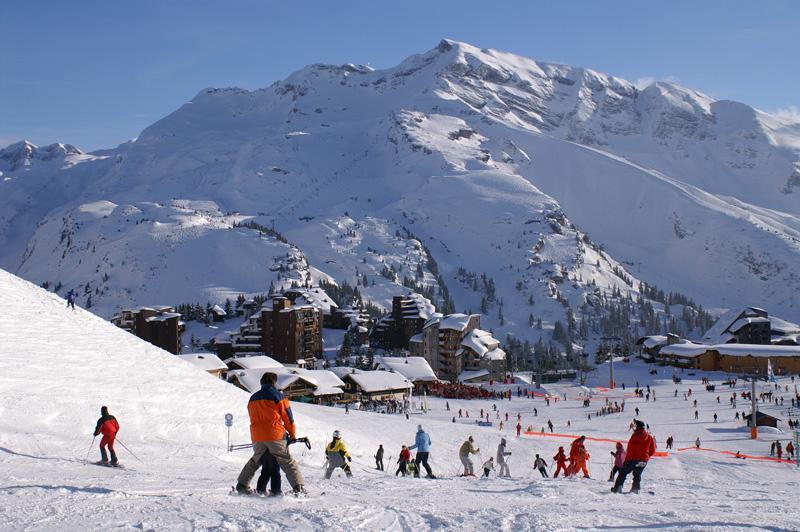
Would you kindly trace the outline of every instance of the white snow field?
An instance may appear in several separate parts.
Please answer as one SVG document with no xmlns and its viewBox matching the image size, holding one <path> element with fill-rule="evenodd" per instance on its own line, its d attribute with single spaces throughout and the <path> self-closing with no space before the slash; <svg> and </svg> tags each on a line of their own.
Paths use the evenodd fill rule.
<svg viewBox="0 0 800 532">
<path fill-rule="evenodd" d="M 577 396 L 581 388 L 568 384 L 550 386 L 552 394 L 566 393 L 568 399 L 546 406 L 543 399 L 496 401 L 500 413 L 511 412 L 506 430 L 472 424 L 480 408 L 491 409 L 492 401 L 450 401 L 450 413 L 444 400 L 428 399 L 430 411 L 426 416 L 416 409 L 410 418 L 293 403 L 299 434 L 309 436 L 314 447 L 310 453 L 295 445 L 311 496 L 302 499 L 233 497 L 227 494 L 248 453 L 227 454 L 223 414 L 234 414 L 233 441 L 247 442 L 246 393 L 120 330 L 85 310 L 68 310 L 62 298 L 0 270 L 0 496 L 0 529 L 5 530 L 356 530 L 634 530 L 653 528 L 665 530 L 797 530 L 800 524 L 796 501 L 800 473 L 793 464 L 737 459 L 720 453 L 687 451 L 653 459 L 644 474 L 643 488 L 656 494 L 616 495 L 609 493 L 610 443 L 589 442 L 591 479 L 542 479 L 531 469 L 534 453 L 541 453 L 549 463 L 558 445 L 569 445 L 569 439 L 512 435 L 513 417 L 520 412 L 523 424 L 538 428 L 551 418 L 556 432 L 625 439 L 635 406 L 655 434 L 662 450 L 668 433 L 675 435 L 676 447 L 687 447 L 698 435 L 706 448 L 765 455 L 771 439 L 787 440 L 788 434 L 765 433 L 760 441 L 750 441 L 726 403 L 730 390 L 717 388 L 723 404 L 698 384 L 703 375 L 685 376 L 676 399 L 668 370 L 651 377 L 642 363 L 617 364 L 618 381 L 626 383 L 628 394 L 636 379 L 656 389 L 657 403 L 626 397 L 626 413 L 588 420 Z M 478 463 L 493 453 L 502 434 L 509 438 L 511 479 L 458 478 L 457 446 L 470 434 L 482 450 Z M 117 444 L 125 470 L 84 464 L 100 405 L 107 405 L 121 423 L 119 438 L 141 461 Z M 425 425 L 433 440 L 432 465 L 440 480 L 397 478 L 392 474 L 400 444 L 412 442 L 417 423 Z M 322 479 L 322 445 L 334 429 L 340 429 L 354 456 L 352 480 L 337 472 L 329 482 Z M 372 456 L 380 442 L 386 447 L 386 474 L 373 470 Z M 691 405 L 681 394 L 691 386 L 699 402 L 700 420 L 695 422 Z M 459 408 L 470 411 L 471 419 L 450 420 Z M 606 368 L 598 369 L 593 383 L 605 383 Z M 765 408 L 786 420 L 785 407 Z M 615 401 L 622 397 L 621 389 L 606 393 Z M 602 392 L 589 410 L 600 408 Z M 710 419 L 715 411 L 722 417 L 716 425 Z M 88 456 L 97 459 L 96 444 Z M 718 382 L 724 375 L 709 375 Z"/>
</svg>

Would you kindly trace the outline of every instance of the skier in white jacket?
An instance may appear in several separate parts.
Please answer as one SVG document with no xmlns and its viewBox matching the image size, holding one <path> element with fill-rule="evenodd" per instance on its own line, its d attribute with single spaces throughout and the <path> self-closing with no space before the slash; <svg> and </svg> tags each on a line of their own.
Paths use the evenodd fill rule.
<svg viewBox="0 0 800 532">
<path fill-rule="evenodd" d="M 506 460 L 506 456 L 510 456 L 512 453 L 506 451 L 506 441 L 503 437 L 497 449 L 496 460 L 500 468 L 497 476 L 504 477 L 510 477 L 510 471 Z"/>
</svg>

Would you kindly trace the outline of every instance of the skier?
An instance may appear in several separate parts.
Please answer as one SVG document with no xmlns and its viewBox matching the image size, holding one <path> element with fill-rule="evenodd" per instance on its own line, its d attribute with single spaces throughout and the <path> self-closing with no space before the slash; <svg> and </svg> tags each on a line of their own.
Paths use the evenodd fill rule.
<svg viewBox="0 0 800 532">
<path fill-rule="evenodd" d="M 382 444 L 380 444 L 375 456 L 376 464 L 376 469 L 381 470 L 379 471 L 384 471 L 384 466 L 383 462 L 384 450 Z"/>
<path fill-rule="evenodd" d="M 715 412 L 713 416 L 714 422 L 715 423 L 717 423 L 718 419 L 718 417 L 716 413 Z"/>
<path fill-rule="evenodd" d="M 480 450 L 479 448 L 475 448 L 473 444 L 474 442 L 473 437 L 469 436 L 467 440 L 462 444 L 459 450 L 459 457 L 461 462 L 464 466 L 464 472 L 462 476 L 474 476 L 474 465 L 470 457 L 471 454 L 477 454 Z"/>
<path fill-rule="evenodd" d="M 418 427 L 415 439 L 415 442 L 413 446 L 408 446 L 409 450 L 417 449 L 416 456 L 414 462 L 415 467 L 414 476 L 418 479 L 420 470 L 420 464 L 423 465 L 427 473 L 426 478 L 436 478 L 431 469 L 428 462 L 431 444 L 431 440 L 428 434 L 423 429 L 421 423 Z"/>
<path fill-rule="evenodd" d="M 517 437 L 520 437 L 522 427 L 521 422 L 518 421 L 517 425 L 516 426 L 516 433 Z"/>
<path fill-rule="evenodd" d="M 537 453 L 534 464 L 534 468 L 538 470 L 543 478 L 548 478 L 547 468 L 547 464 Z"/>
<path fill-rule="evenodd" d="M 673 447 L 674 440 L 672 436 L 671 435 L 667 438 L 666 443 L 667 450 L 668 449 L 672 449 Z"/>
<path fill-rule="evenodd" d="M 789 441 L 786 446 L 786 451 L 789 458 L 794 458 L 794 453 L 795 449 L 793 443 Z"/>
<path fill-rule="evenodd" d="M 697 448 L 699 451 L 701 444 L 701 442 L 699 437 L 697 437 L 695 441 L 696 450 Z"/>
<path fill-rule="evenodd" d="M 586 450 L 584 444 L 585 440 L 585 436 L 581 436 L 572 442 L 570 453 L 570 475 L 577 475 L 578 471 L 583 471 L 584 478 L 591 478 L 587 469 L 587 462 L 589 458 L 589 454 Z"/>
<path fill-rule="evenodd" d="M 656 448 L 655 440 L 645 429 L 645 423 L 636 419 L 636 429 L 629 440 L 627 448 L 625 461 L 617 476 L 616 482 L 611 491 L 617 493 L 621 493 L 626 478 L 629 473 L 633 473 L 633 484 L 631 490 L 632 493 L 638 493 L 640 489 L 641 476 L 650 458 L 655 454 Z"/>
<path fill-rule="evenodd" d="M 268 450 L 263 455 L 261 459 L 261 472 L 257 481 L 256 493 L 263 496 L 278 496 L 282 495 L 281 484 L 281 476 L 279 467 L 277 461 Z M 266 486 L 269 481 L 270 488 L 268 493 Z"/>
<path fill-rule="evenodd" d="M 67 308 L 71 307 L 74 311 L 75 309 L 75 304 L 76 294 L 74 290 L 70 289 L 66 296 Z"/>
<path fill-rule="evenodd" d="M 497 463 L 500 467 L 500 471 L 497 476 L 504 477 L 510 477 L 510 471 L 508 467 L 507 461 L 505 457 L 511 455 L 511 452 L 506 451 L 506 439 L 501 437 L 501 441 L 498 446 L 496 455 Z"/>
<path fill-rule="evenodd" d="M 547 424 L 549 429 L 552 434 L 553 431 L 553 425 L 552 421 L 548 419 L 548 420 Z"/>
<path fill-rule="evenodd" d="M 777 442 L 776 447 L 776 451 L 778 460 L 780 461 L 782 458 L 783 451 L 782 446 L 780 442 Z"/>
<path fill-rule="evenodd" d="M 106 451 L 107 446 L 111 458 L 110 465 L 115 466 L 119 463 L 114 450 L 114 444 L 116 435 L 120 428 L 116 418 L 108 413 L 108 408 L 105 406 L 101 406 L 101 416 L 97 421 L 94 433 L 95 437 L 102 433 L 102 437 L 100 442 L 101 464 L 108 465 L 109 461 Z"/>
<path fill-rule="evenodd" d="M 614 458 L 614 462 L 609 478 L 609 482 L 614 480 L 615 474 L 620 472 L 624 464 L 625 460 L 626 453 L 621 442 L 617 442 L 616 447 L 616 451 L 609 452 Z"/>
<path fill-rule="evenodd" d="M 394 476 L 401 474 L 405 477 L 408 473 L 407 468 L 408 464 L 411 460 L 411 456 L 410 452 L 407 447 L 408 446 L 403 445 L 397 462 L 398 464 L 398 468 Z"/>
<path fill-rule="evenodd" d="M 482 467 L 483 469 L 483 475 L 486 479 L 487 478 L 492 470 L 494 470 L 494 466 L 493 457 L 489 457 L 489 459 L 485 462 L 484 463 Z"/>
<path fill-rule="evenodd" d="M 555 473 L 553 478 L 557 478 L 559 473 L 559 472 L 563 472 L 564 477 L 569 475 L 569 470 L 567 466 L 567 458 L 565 454 L 564 447 L 560 446 L 556 455 L 553 456 L 553 460 L 555 461 L 557 465 Z"/>
<path fill-rule="evenodd" d="M 342 468 L 347 477 L 352 477 L 352 472 L 347 462 L 351 462 L 352 458 L 349 453 L 343 441 L 339 430 L 333 431 L 333 439 L 326 447 L 325 452 L 327 460 L 327 468 L 325 474 L 325 479 L 329 479 L 336 468 Z"/>
<path fill-rule="evenodd" d="M 248 411 L 251 423 L 250 428 L 254 454 L 244 466 L 237 480 L 236 492 L 248 494 L 252 493 L 249 483 L 260 466 L 263 455 L 268 449 L 286 475 L 295 494 L 306 493 L 303 477 L 298 464 L 291 456 L 288 446 L 295 438 L 295 425 L 292 412 L 288 402 L 280 391 L 275 388 L 277 377 L 276 373 L 266 372 L 261 377 L 261 389 L 252 395 L 248 404 Z M 288 431 L 289 439 L 284 438 Z"/>
</svg>

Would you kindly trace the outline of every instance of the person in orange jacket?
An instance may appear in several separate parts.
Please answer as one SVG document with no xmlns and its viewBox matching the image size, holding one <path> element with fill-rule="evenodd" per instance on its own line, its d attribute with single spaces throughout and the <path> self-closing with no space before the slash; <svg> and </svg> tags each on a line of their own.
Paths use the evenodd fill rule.
<svg viewBox="0 0 800 532">
<path fill-rule="evenodd" d="M 639 493 L 642 473 L 649 460 L 656 453 L 656 446 L 655 439 L 645 429 L 645 423 L 639 420 L 635 420 L 636 429 L 629 440 L 626 452 L 626 460 L 616 479 L 615 484 L 611 489 L 612 492 L 621 493 L 623 485 L 628 474 L 633 473 L 633 483 L 631 493 Z"/>
<path fill-rule="evenodd" d="M 584 473 L 584 478 L 590 478 L 590 477 L 587 467 L 587 463 L 589 458 L 589 454 L 586 450 L 584 444 L 585 440 L 585 436 L 581 436 L 572 442 L 570 453 L 570 475 L 576 475 L 580 471 Z"/>
<path fill-rule="evenodd" d="M 262 388 L 252 395 L 248 404 L 248 411 L 251 423 L 250 428 L 254 454 L 243 468 L 237 480 L 236 491 L 240 493 L 253 493 L 249 484 L 261 464 L 262 455 L 269 451 L 285 474 L 295 493 L 305 493 L 304 480 L 298 464 L 290 455 L 288 445 L 296 439 L 296 430 L 292 411 L 288 401 L 276 387 L 277 377 L 275 373 L 265 372 L 260 381 Z"/>
<path fill-rule="evenodd" d="M 110 415 L 106 406 L 101 406 L 101 416 L 98 420 L 95 427 L 94 436 L 102 434 L 100 444 L 101 464 L 109 464 L 108 456 L 106 452 L 106 446 L 110 454 L 110 465 L 118 465 L 118 460 L 114 450 L 114 446 L 116 435 L 120 428 L 118 422 L 114 416 Z"/>
<path fill-rule="evenodd" d="M 567 464 L 568 459 L 565 454 L 564 447 L 560 446 L 556 455 L 553 456 L 553 459 L 556 463 L 557 467 L 553 478 L 557 478 L 560 471 L 564 476 L 568 476 L 569 470 Z"/>
</svg>

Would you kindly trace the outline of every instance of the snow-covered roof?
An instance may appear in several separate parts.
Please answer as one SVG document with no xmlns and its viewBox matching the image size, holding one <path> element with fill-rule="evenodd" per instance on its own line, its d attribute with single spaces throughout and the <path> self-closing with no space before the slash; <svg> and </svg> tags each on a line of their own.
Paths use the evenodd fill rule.
<svg viewBox="0 0 800 532">
<path fill-rule="evenodd" d="M 225 310 L 221 307 L 219 305 L 215 304 L 211 309 L 211 313 L 212 312 L 220 316 L 226 316 L 227 314 Z"/>
<path fill-rule="evenodd" d="M 800 357 L 800 346 L 784 345 L 737 344 L 720 344 L 710 345 L 689 342 L 681 344 L 676 344 L 663 347 L 660 352 L 661 354 L 691 358 L 699 356 L 708 351 L 717 351 L 720 355 L 737 356 L 770 357 Z"/>
<path fill-rule="evenodd" d="M 226 364 L 215 355 L 211 353 L 194 353 L 190 354 L 183 354 L 177 355 L 180 359 L 184 360 L 205 371 L 213 371 L 226 370 L 227 368 Z"/>
<path fill-rule="evenodd" d="M 473 315 L 468 315 L 460 313 L 445 315 L 439 323 L 439 329 L 446 329 L 462 331 L 468 326 L 470 319 Z"/>
<path fill-rule="evenodd" d="M 770 323 L 770 319 L 763 317 L 742 317 L 735 321 L 729 328 L 730 331 L 734 333 L 738 332 L 741 328 L 747 325 L 754 323 Z"/>
<path fill-rule="evenodd" d="M 493 360 L 503 360 L 507 357 L 505 353 L 499 346 L 499 341 L 491 336 L 490 332 L 479 329 L 474 329 L 467 334 L 461 344 L 463 346 L 470 349 L 477 354 L 478 357 Z"/>
<path fill-rule="evenodd" d="M 423 343 L 423 334 L 422 336 L 421 332 L 410 337 L 409 342 L 410 343 Z"/>
<path fill-rule="evenodd" d="M 435 306 L 425 297 L 417 293 L 410 293 L 404 296 L 403 308 L 402 312 L 405 317 L 417 317 L 421 319 L 427 320 L 436 314 Z"/>
<path fill-rule="evenodd" d="M 310 287 L 308 288 L 294 288 L 286 291 L 285 295 L 291 295 L 295 304 L 301 305 L 305 304 L 314 306 L 320 310 L 325 314 L 330 314 L 332 310 L 338 308 L 338 306 L 321 287 Z"/>
<path fill-rule="evenodd" d="M 795 335 L 800 334 L 800 325 L 790 322 L 774 316 L 770 316 L 769 318 L 771 325 L 771 333 L 778 335 Z"/>
<path fill-rule="evenodd" d="M 724 343 L 731 339 L 730 333 L 735 332 L 731 327 L 741 318 L 766 316 L 766 311 L 755 307 L 745 307 L 730 310 L 721 315 L 711 328 L 704 334 L 703 339 L 706 343 L 713 344 Z"/>
<path fill-rule="evenodd" d="M 231 358 L 224 361 L 229 364 L 234 363 L 244 369 L 263 369 L 284 368 L 283 364 L 268 356 L 262 355 L 251 356 Z"/>
<path fill-rule="evenodd" d="M 264 373 L 271 372 L 277 375 L 276 387 L 282 391 L 299 379 L 303 379 L 314 387 L 314 396 L 335 395 L 343 393 L 344 382 L 339 379 L 333 372 L 326 370 L 309 370 L 301 368 L 294 368 L 281 367 L 277 368 L 261 368 L 231 371 L 228 378 L 235 376 L 243 387 L 252 393 L 261 388 L 260 380 Z"/>
<path fill-rule="evenodd" d="M 168 320 L 169 319 L 178 318 L 182 317 L 180 313 L 169 312 L 165 312 L 158 315 L 149 317 L 145 319 L 146 322 L 150 322 L 159 321 L 159 322 Z"/>
<path fill-rule="evenodd" d="M 459 374 L 458 379 L 459 382 L 468 382 L 473 380 L 482 379 L 490 374 L 489 370 L 485 369 L 478 369 L 480 370 L 468 371 L 463 371 Z"/>
<path fill-rule="evenodd" d="M 354 373 L 359 373 L 363 371 L 359 369 L 345 366 L 336 366 L 329 369 L 341 379 L 346 375 Z"/>
<path fill-rule="evenodd" d="M 385 357 L 375 356 L 376 369 L 391 370 L 399 373 L 412 382 L 438 381 L 436 375 L 425 358 L 417 356 L 401 357 Z"/>
<path fill-rule="evenodd" d="M 378 370 L 376 371 L 365 371 L 347 374 L 344 378 L 352 380 L 363 391 L 369 393 L 393 390 L 402 390 L 412 388 L 413 384 L 404 376 L 397 372 Z"/>
<path fill-rule="evenodd" d="M 650 336 L 644 337 L 640 340 L 640 344 L 647 348 L 651 348 L 666 345 L 668 341 L 667 336 L 661 335 L 654 335 Z"/>
</svg>

